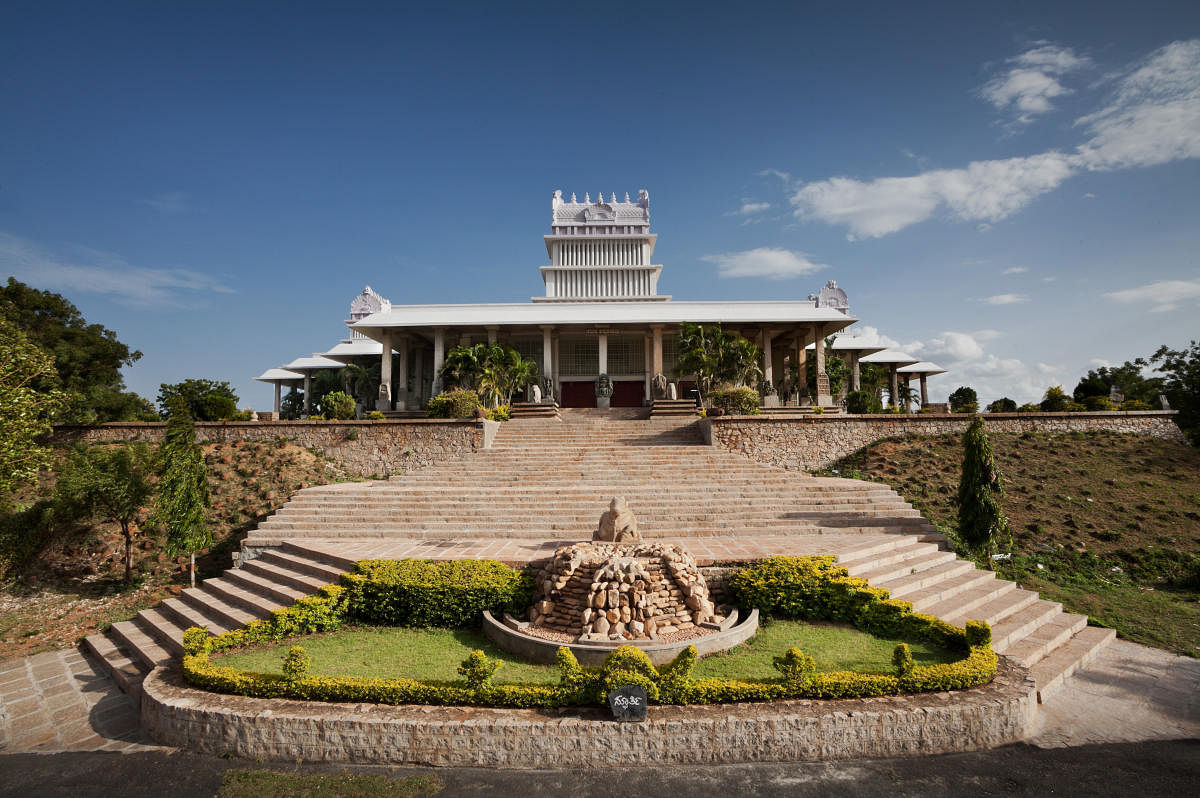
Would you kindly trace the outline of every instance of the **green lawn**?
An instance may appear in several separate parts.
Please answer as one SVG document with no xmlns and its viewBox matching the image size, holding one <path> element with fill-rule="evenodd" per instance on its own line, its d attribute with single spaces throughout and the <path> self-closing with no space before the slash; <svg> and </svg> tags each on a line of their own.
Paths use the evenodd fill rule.
<svg viewBox="0 0 1200 798">
<path fill-rule="evenodd" d="M 506 662 L 496 675 L 497 683 L 557 683 L 560 674 L 555 666 L 530 664 L 494 647 L 479 631 L 356 626 L 333 633 L 314 635 L 282 643 L 215 656 L 214 663 L 259 672 L 279 672 L 282 658 L 291 645 L 301 644 L 312 660 L 309 674 L 386 678 L 408 678 L 442 680 L 458 680 L 457 667 L 475 648 Z M 779 676 L 770 662 L 793 646 L 814 657 L 820 670 L 865 670 L 890 671 L 895 642 L 876 638 L 847 626 L 793 621 L 775 621 L 763 626 L 753 639 L 735 649 L 700 660 L 693 674 L 698 677 L 769 679 Z M 918 664 L 944 663 L 960 659 L 961 655 L 923 643 L 909 643 Z"/>
</svg>

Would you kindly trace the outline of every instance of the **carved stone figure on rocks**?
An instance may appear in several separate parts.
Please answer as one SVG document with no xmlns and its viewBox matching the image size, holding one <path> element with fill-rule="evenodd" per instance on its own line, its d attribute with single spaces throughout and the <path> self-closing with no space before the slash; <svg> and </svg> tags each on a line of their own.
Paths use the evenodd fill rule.
<svg viewBox="0 0 1200 798">
<path fill-rule="evenodd" d="M 661 372 L 653 376 L 652 384 L 653 398 L 658 399 L 665 399 L 667 396 L 667 379 Z"/>
<path fill-rule="evenodd" d="M 542 392 L 540 386 L 534 383 L 530 387 L 530 401 L 534 403 L 541 403 L 542 399 Z"/>
<path fill-rule="evenodd" d="M 612 499 L 609 508 L 600 518 L 598 528 L 593 535 L 593 540 L 612 542 L 637 541 L 642 539 L 636 521 L 625 497 L 617 497 Z"/>
</svg>

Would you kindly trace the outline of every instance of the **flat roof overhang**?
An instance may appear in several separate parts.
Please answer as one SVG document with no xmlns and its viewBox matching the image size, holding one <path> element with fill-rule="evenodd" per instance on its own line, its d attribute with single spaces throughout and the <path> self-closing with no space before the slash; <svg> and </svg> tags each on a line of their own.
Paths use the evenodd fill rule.
<svg viewBox="0 0 1200 798">
<path fill-rule="evenodd" d="M 381 341 L 384 329 L 408 329 L 428 334 L 437 327 L 448 328 L 526 327 L 553 326 L 560 329 L 580 329 L 633 327 L 644 328 L 659 324 L 671 326 L 685 322 L 704 323 L 720 323 L 732 326 L 751 325 L 768 328 L 819 323 L 825 325 L 824 335 L 829 335 L 855 323 L 858 319 L 831 308 L 817 308 L 807 301 L 682 302 L 608 302 L 518 303 L 393 306 L 390 310 L 371 315 L 351 326 L 373 340 Z"/>
</svg>

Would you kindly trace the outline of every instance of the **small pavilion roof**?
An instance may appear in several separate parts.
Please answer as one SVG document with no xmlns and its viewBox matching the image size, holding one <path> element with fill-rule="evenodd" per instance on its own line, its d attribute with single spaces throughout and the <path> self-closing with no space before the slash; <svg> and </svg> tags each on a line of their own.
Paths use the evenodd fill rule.
<svg viewBox="0 0 1200 798">
<path fill-rule="evenodd" d="M 287 364 L 283 368 L 285 369 L 299 371 L 312 371 L 326 369 L 341 369 L 346 365 L 341 362 L 327 358 L 317 352 L 311 356 L 298 358 Z"/>
<path fill-rule="evenodd" d="M 358 338 L 347 341 L 343 340 L 328 351 L 321 355 L 325 358 L 342 362 L 348 361 L 354 358 L 363 357 L 379 357 L 382 353 L 382 343 L 371 339 Z"/>
<path fill-rule="evenodd" d="M 928 376 L 946 373 L 945 369 L 932 362 L 922 361 L 915 364 L 898 368 L 897 370 L 899 374 L 905 374 L 917 376 Z"/>
<path fill-rule="evenodd" d="M 268 370 L 253 379 L 260 381 L 274 383 L 279 382 L 279 383 L 303 380 L 304 376 L 302 373 L 281 368 L 273 368 Z"/>
<path fill-rule="evenodd" d="M 919 363 L 920 359 L 898 350 L 890 349 L 884 350 L 861 358 L 860 362 L 882 365 L 897 366 L 909 366 Z"/>
</svg>

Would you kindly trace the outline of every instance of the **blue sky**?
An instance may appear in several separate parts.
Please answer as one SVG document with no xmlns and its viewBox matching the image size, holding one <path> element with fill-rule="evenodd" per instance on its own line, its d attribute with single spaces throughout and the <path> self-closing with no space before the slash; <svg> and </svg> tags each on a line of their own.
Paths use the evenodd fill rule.
<svg viewBox="0 0 1200 798">
<path fill-rule="evenodd" d="M 268 409 L 272 390 L 251 377 L 343 338 L 349 301 L 367 283 L 396 303 L 522 301 L 539 293 L 551 192 L 650 192 L 662 291 L 681 299 L 803 298 L 832 278 L 847 290 L 860 324 L 953 372 L 930 383 L 936 400 L 961 383 L 975 386 L 983 399 L 1036 400 L 1050 384 L 1073 386 L 1086 369 L 1200 339 L 1200 3 L 1169 3 L 608 3 L 599 5 L 356 3 L 10 3 L 0 10 L 0 272 L 63 294 L 145 356 L 125 374 L 130 387 L 153 399 L 159 383 L 195 377 L 229 380 L 247 406 Z"/>
</svg>

